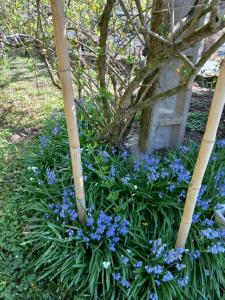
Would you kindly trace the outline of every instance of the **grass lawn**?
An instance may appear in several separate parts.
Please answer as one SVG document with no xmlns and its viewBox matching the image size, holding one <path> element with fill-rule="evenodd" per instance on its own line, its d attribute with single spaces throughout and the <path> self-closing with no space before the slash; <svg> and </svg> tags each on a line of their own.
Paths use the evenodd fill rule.
<svg viewBox="0 0 225 300">
<path fill-rule="evenodd" d="M 29 262 L 26 258 L 26 249 L 21 244 L 23 225 L 23 215 L 20 208 L 20 197 L 17 197 L 22 190 L 23 181 L 21 182 L 22 174 L 27 171 L 23 168 L 23 160 L 29 147 L 30 143 L 41 131 L 43 127 L 42 122 L 53 110 L 62 108 L 62 100 L 61 93 L 51 83 L 44 65 L 36 59 L 30 57 L 12 56 L 5 55 L 0 62 L 0 170 L 0 187 L 1 187 L 0 200 L 0 299 L 33 299 L 39 294 L 39 290 L 35 280 L 35 276 L 28 271 Z M 41 297 L 37 296 L 37 299 L 45 299 L 45 294 L 43 291 Z M 51 298 L 47 294 L 46 299 Z"/>
</svg>

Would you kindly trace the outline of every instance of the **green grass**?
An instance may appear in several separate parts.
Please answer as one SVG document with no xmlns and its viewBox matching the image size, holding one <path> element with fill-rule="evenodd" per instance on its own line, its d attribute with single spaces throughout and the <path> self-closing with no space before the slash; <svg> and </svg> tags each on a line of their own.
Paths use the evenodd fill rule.
<svg viewBox="0 0 225 300">
<path fill-rule="evenodd" d="M 22 177 L 27 171 L 24 167 L 24 161 L 27 152 L 27 148 L 35 138 L 43 129 L 43 120 L 54 110 L 62 107 L 62 99 L 60 91 L 56 90 L 52 85 L 43 64 L 37 59 L 15 55 L 9 56 L 6 52 L 0 62 L 0 155 L 0 233 L 0 299 L 37 299 L 50 299 L 49 294 L 42 289 L 39 291 L 38 285 L 35 281 L 36 276 L 27 268 L 30 264 L 26 257 L 28 249 L 21 245 L 23 237 L 24 224 L 24 216 L 21 210 L 21 199 L 23 182 Z"/>
</svg>

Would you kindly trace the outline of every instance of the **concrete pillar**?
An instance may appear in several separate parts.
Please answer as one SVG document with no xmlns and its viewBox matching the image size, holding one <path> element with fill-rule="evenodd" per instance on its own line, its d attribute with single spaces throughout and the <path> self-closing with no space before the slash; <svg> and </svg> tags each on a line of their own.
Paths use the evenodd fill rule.
<svg viewBox="0 0 225 300">
<path fill-rule="evenodd" d="M 150 153 L 158 149 L 174 147 L 180 145 L 183 141 L 190 103 L 192 93 L 191 90 L 188 91 L 181 92 L 176 95 L 169 97 L 154 104 L 151 108 L 151 117 L 148 124 L 144 124 L 148 127 L 148 133 L 145 148 L 145 152 Z M 181 82 L 183 74 L 179 73 L 178 70 L 183 62 L 181 58 L 177 57 L 161 69 L 155 92 L 157 94 L 163 92 L 179 85 Z M 179 21 L 186 15 L 187 15 L 195 1 L 193 0 L 175 0 L 175 24 Z M 199 44 L 185 53 L 192 61 L 196 61 L 199 53 L 200 44 Z M 205 20 L 201 20 L 202 24 Z"/>
</svg>

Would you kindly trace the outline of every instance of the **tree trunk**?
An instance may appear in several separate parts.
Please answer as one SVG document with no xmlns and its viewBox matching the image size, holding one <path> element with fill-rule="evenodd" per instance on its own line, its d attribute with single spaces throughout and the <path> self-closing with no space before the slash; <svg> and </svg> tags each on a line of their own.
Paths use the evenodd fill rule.
<svg viewBox="0 0 225 300">
<path fill-rule="evenodd" d="M 138 144 L 139 151 L 150 153 L 155 150 L 165 148 L 179 146 L 183 141 L 188 113 L 191 97 L 191 90 L 188 90 L 167 98 L 154 104 L 150 107 L 143 110 L 141 114 L 140 130 Z M 150 88 L 145 98 L 146 99 L 155 94 L 157 94 L 172 88 L 181 83 L 184 75 L 183 64 L 181 58 L 177 57 L 158 71 L 158 77 L 156 82 L 153 87 Z M 153 1 L 153 10 L 151 26 L 151 30 L 159 33 L 162 35 L 163 30 L 167 37 L 169 33 L 169 28 L 173 28 L 173 26 L 169 26 L 168 17 L 162 10 L 166 10 L 168 7 L 168 1 L 158 0 Z M 191 6 L 196 2 L 193 0 L 175 0 L 174 3 L 174 20 L 175 24 L 190 12 Z M 163 49 L 163 45 L 160 46 L 159 43 L 152 39 L 150 42 L 150 48 L 147 52 L 147 60 L 150 60 L 158 55 Z M 199 52 L 200 44 L 199 44 L 190 50 L 190 57 L 192 61 L 196 61 Z M 151 78 L 145 80 L 144 84 L 147 84 Z M 188 51 L 184 53 L 188 56 Z M 162 23 L 165 26 L 162 28 Z"/>
</svg>

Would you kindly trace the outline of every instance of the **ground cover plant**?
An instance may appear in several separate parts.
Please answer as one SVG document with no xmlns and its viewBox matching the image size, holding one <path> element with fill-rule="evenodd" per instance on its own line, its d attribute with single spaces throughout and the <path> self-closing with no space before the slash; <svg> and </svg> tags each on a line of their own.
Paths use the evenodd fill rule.
<svg viewBox="0 0 225 300">
<path fill-rule="evenodd" d="M 122 150 L 110 148 L 103 144 L 99 145 L 95 142 L 95 132 L 80 116 L 80 131 L 86 195 L 88 207 L 86 224 L 79 224 L 75 204 L 70 165 L 69 148 L 63 113 L 55 113 L 48 121 L 47 130 L 40 138 L 37 144 L 31 148 L 31 154 L 27 160 L 24 196 L 27 204 L 24 208 L 30 217 L 27 222 L 25 243 L 31 246 L 30 256 L 34 259 L 35 270 L 41 273 L 39 280 L 58 283 L 57 290 L 66 299 L 197 299 L 221 299 L 224 295 L 224 254 L 225 250 L 224 239 L 225 231 L 217 227 L 214 221 L 214 209 L 224 203 L 225 189 L 225 166 L 223 161 L 225 140 L 218 141 L 211 159 L 199 197 L 188 242 L 185 249 L 173 249 L 183 207 L 186 191 L 195 162 L 198 147 L 193 143 L 162 155 L 145 156 L 141 162 L 132 158 L 126 149 Z"/>
<path fill-rule="evenodd" d="M 22 174 L 26 173 L 24 166 L 24 161 L 28 146 L 34 138 L 43 128 L 42 120 L 49 116 L 50 112 L 54 109 L 62 107 L 61 95 L 56 90 L 52 93 L 52 85 L 50 80 L 42 63 L 36 58 L 9 53 L 8 49 L 4 48 L 0 62 L 0 173 L 0 282 L 0 299 L 8 300 L 17 299 L 54 299 L 53 294 L 43 283 L 42 287 L 37 281 L 37 276 L 30 268 L 30 262 L 28 258 L 29 248 L 22 244 L 24 236 L 23 231 L 26 224 L 26 217 L 21 207 L 21 195 L 23 192 L 23 178 Z"/>
</svg>

